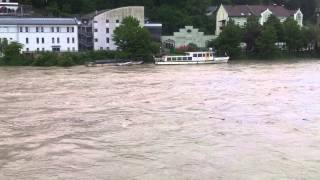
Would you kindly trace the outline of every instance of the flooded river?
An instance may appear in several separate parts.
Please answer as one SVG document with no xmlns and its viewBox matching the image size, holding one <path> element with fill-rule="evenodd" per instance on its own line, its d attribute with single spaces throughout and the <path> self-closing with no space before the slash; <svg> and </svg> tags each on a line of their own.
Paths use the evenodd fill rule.
<svg viewBox="0 0 320 180">
<path fill-rule="evenodd" d="M 48 68 L 18 67 L 8 68 L 0 67 L 0 180 L 47 180 L 63 179 L 74 180 L 100 179 L 121 180 L 125 179 L 136 180 L 226 180 L 262 180 L 281 179 L 312 180 L 320 179 L 320 61 L 304 61 L 291 63 L 246 63 L 218 65 L 180 66 L 162 66 L 146 65 L 131 67 L 98 67 L 94 68 L 76 67 L 66 69 L 58 68 Z"/>
</svg>

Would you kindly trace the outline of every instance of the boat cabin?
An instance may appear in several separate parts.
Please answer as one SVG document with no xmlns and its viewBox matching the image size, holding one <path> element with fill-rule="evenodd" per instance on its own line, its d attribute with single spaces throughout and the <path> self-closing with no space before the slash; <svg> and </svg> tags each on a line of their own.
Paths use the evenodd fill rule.
<svg viewBox="0 0 320 180">
<path fill-rule="evenodd" d="M 182 56 L 166 56 L 164 57 L 164 61 L 208 61 L 213 60 L 214 54 L 214 52 L 210 52 L 212 51 L 208 52 L 187 52 L 186 55 Z"/>
</svg>

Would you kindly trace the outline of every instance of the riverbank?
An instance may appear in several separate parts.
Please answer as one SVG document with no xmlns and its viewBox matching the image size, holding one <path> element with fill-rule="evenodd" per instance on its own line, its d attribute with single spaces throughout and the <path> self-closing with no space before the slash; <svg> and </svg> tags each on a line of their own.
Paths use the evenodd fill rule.
<svg viewBox="0 0 320 180">
<path fill-rule="evenodd" d="M 62 67 L 68 67 L 81 65 L 85 65 L 86 63 L 98 60 L 106 60 L 117 61 L 122 62 L 127 59 L 126 55 L 119 51 L 90 51 L 86 52 L 76 52 L 58 53 L 48 52 L 33 54 L 21 54 L 17 56 L 9 57 L 4 57 L 0 58 L 0 66 L 32 66 L 49 67 L 53 66 Z M 300 61 L 304 59 L 320 59 L 320 54 L 313 52 L 309 52 L 291 53 L 283 52 L 278 54 L 274 58 L 266 59 L 261 59 L 255 55 L 249 54 L 242 54 L 236 58 L 230 60 L 231 63 L 242 62 L 275 62 L 299 60 Z M 146 62 L 153 62 L 149 58 Z"/>
<path fill-rule="evenodd" d="M 54 66 L 67 67 L 79 65 L 83 65 L 87 62 L 98 60 L 104 60 L 108 59 L 121 61 L 122 59 L 126 59 L 126 55 L 121 52 L 117 51 L 89 51 L 87 52 L 72 52 L 60 53 L 46 52 L 34 54 L 22 54 L 14 56 L 0 58 L 0 66 L 42 66 L 47 67 Z"/>
</svg>

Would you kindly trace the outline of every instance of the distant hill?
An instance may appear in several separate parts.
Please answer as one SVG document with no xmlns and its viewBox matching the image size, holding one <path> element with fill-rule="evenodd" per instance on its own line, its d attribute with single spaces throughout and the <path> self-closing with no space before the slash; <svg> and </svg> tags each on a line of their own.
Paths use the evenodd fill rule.
<svg viewBox="0 0 320 180">
<path fill-rule="evenodd" d="M 227 4 L 282 4 L 291 9 L 301 8 L 305 16 L 306 20 L 312 21 L 316 5 L 316 0 L 19 0 L 20 3 L 31 4 L 42 12 L 48 15 L 61 16 L 66 16 L 74 14 L 85 14 L 94 11 L 94 10 L 109 9 L 117 7 L 133 5 L 142 5 L 146 7 L 146 14 L 151 20 L 161 22 L 164 24 L 164 33 L 171 33 L 186 25 L 193 25 L 201 30 L 212 34 L 214 30 L 214 17 L 210 17 L 206 16 L 206 11 L 209 6 L 218 6 L 222 3 Z M 45 9 L 45 11 L 41 11 L 41 9 Z"/>
</svg>

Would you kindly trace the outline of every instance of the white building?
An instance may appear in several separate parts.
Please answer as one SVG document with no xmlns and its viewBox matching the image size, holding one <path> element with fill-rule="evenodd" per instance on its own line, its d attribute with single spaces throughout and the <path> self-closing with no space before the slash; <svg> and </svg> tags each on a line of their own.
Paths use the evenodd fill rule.
<svg viewBox="0 0 320 180">
<path fill-rule="evenodd" d="M 8 0 L 0 0 L 0 9 L 4 9 L 2 8 L 9 9 L 15 11 L 18 9 L 19 5 L 19 4 L 16 0 L 15 2 Z"/>
<path fill-rule="evenodd" d="M 271 5 L 221 5 L 218 10 L 217 12 L 216 23 L 216 30 L 215 34 L 218 36 L 222 31 L 223 29 L 230 20 L 234 21 L 234 23 L 240 26 L 244 26 L 247 22 L 248 17 L 253 16 L 258 17 L 259 19 L 260 24 L 262 25 L 267 21 L 270 16 L 270 15 L 274 15 L 279 18 L 280 21 L 283 22 L 288 18 L 291 17 L 301 26 L 303 26 L 303 15 L 300 9 L 296 10 L 289 10 L 284 7 L 285 6 Z"/>
<path fill-rule="evenodd" d="M 78 24 L 76 19 L 68 18 L 21 18 L 10 17 L 6 18 L 0 18 L 0 40 L 6 39 L 9 43 L 12 42 L 17 42 L 23 44 L 23 52 L 48 51 L 53 51 L 57 52 L 64 51 L 78 51 Z"/>
<path fill-rule="evenodd" d="M 122 20 L 126 17 L 131 16 L 139 20 L 141 26 L 144 26 L 144 6 L 130 6 L 128 7 L 124 7 L 110 10 L 98 11 L 82 17 L 82 23 L 79 29 L 79 34 L 80 50 L 117 50 L 117 47 L 112 39 L 113 39 L 113 33 L 115 29 L 119 26 Z"/>
</svg>

